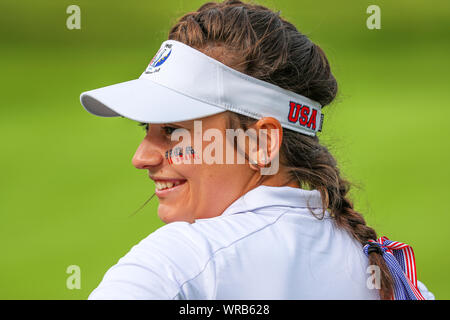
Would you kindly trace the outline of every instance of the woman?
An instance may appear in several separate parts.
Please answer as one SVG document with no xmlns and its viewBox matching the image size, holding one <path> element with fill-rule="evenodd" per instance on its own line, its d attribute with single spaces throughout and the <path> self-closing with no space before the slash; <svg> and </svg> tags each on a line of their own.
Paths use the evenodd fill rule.
<svg viewBox="0 0 450 320">
<path fill-rule="evenodd" d="M 144 239 L 106 273 L 100 285 L 90 295 L 90 299 L 414 299 L 422 299 L 429 294 L 416 278 L 414 256 L 410 247 L 383 237 L 378 239 L 376 233 L 354 209 L 348 195 L 350 184 L 341 177 L 335 159 L 319 141 L 316 133 L 322 129 L 322 108 L 332 102 L 337 92 L 337 85 L 324 52 L 291 24 L 267 8 L 233 0 L 220 3 L 206 3 L 196 11 L 184 15 L 170 30 L 169 36 L 139 79 L 86 92 L 81 95 L 81 102 L 88 111 L 99 116 L 123 116 L 143 123 L 147 132 L 132 161 L 136 168 L 147 170 L 154 183 L 159 200 L 158 215 L 167 224 Z"/>
</svg>

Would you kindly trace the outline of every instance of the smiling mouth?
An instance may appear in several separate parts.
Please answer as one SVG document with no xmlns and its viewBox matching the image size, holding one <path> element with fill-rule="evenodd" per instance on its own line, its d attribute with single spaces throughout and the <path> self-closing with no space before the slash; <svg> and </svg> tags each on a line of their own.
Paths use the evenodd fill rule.
<svg viewBox="0 0 450 320">
<path fill-rule="evenodd" d="M 174 189 L 179 186 L 185 183 L 188 180 L 181 180 L 165 181 L 159 180 L 161 181 L 155 181 L 155 190 L 158 192 L 164 191 L 168 191 Z"/>
</svg>

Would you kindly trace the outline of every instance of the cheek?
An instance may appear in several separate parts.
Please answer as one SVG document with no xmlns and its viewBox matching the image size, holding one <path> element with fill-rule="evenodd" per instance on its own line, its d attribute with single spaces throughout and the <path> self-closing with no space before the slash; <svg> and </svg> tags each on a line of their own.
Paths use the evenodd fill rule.
<svg viewBox="0 0 450 320">
<path fill-rule="evenodd" d="M 203 167 L 196 172 L 196 177 L 192 179 L 194 180 L 193 186 L 197 192 L 197 196 L 202 198 L 203 201 L 210 203 L 214 203 L 218 204 L 226 198 L 235 193 L 236 193 L 245 182 L 245 174 L 242 170 L 244 165 L 214 165 L 203 165 Z"/>
<path fill-rule="evenodd" d="M 238 165 L 206 165 L 198 174 L 198 179 L 193 179 L 191 190 L 191 200 L 190 205 L 195 218 L 209 218 L 221 215 L 225 209 L 239 197 L 244 189 L 246 182 L 246 177 L 244 173 L 238 172 L 232 167 L 238 167 Z M 242 167 L 245 165 L 239 165 Z"/>
</svg>

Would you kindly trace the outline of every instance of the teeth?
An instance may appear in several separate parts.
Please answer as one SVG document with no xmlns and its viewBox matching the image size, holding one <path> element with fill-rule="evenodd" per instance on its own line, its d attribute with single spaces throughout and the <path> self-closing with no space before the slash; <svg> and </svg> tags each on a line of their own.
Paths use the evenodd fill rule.
<svg viewBox="0 0 450 320">
<path fill-rule="evenodd" d="M 157 190 L 161 190 L 169 188 L 171 188 L 180 184 L 181 183 L 180 181 L 172 182 L 164 182 L 159 181 L 155 182 L 155 187 Z"/>
</svg>

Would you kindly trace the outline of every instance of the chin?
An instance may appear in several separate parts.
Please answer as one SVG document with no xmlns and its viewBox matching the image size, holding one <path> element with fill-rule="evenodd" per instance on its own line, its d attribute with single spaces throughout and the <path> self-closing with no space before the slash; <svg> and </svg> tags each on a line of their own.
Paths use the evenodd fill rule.
<svg viewBox="0 0 450 320">
<path fill-rule="evenodd" d="M 181 221 L 190 222 L 188 223 L 193 223 L 194 221 L 188 217 L 184 216 L 176 211 L 176 210 L 166 208 L 159 206 L 158 209 L 158 216 L 160 220 L 167 224 L 174 222 Z"/>
</svg>

